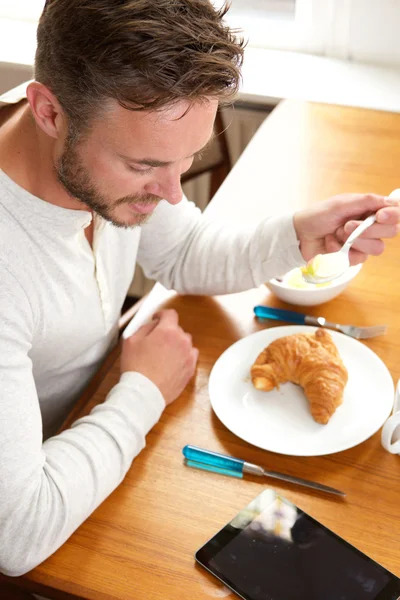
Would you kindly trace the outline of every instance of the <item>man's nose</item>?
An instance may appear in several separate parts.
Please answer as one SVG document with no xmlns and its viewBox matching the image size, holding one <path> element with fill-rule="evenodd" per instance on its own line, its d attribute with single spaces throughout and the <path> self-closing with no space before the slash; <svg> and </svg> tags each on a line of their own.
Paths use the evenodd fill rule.
<svg viewBox="0 0 400 600">
<path fill-rule="evenodd" d="M 157 182 L 152 182 L 146 185 L 145 188 L 146 192 L 157 196 L 173 205 L 178 204 L 182 200 L 183 194 L 180 177 L 180 173 L 175 173 L 170 175 Z"/>
</svg>

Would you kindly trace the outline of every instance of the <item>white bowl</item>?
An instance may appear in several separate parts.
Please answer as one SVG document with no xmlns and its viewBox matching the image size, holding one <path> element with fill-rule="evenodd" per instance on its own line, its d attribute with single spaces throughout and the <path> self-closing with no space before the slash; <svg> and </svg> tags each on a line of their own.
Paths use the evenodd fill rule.
<svg viewBox="0 0 400 600">
<path fill-rule="evenodd" d="M 277 297 L 286 302 L 294 305 L 311 306 L 322 304 L 338 296 L 347 286 L 352 279 L 358 274 L 362 267 L 362 264 L 350 267 L 342 276 L 327 284 L 317 285 L 310 284 L 304 288 L 299 288 L 289 285 L 287 281 L 298 269 L 291 271 L 283 277 L 281 282 L 274 278 L 265 284 Z"/>
</svg>

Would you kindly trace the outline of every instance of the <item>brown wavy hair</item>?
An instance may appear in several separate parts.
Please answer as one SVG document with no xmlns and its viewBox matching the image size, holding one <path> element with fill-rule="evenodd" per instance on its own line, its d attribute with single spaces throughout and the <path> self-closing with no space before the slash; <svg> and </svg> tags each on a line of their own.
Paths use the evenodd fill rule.
<svg viewBox="0 0 400 600">
<path fill-rule="evenodd" d="M 110 98 L 114 99 L 123 107 L 132 110 L 156 110 L 183 99 L 191 102 L 209 97 L 217 97 L 222 104 L 231 102 L 239 87 L 244 41 L 222 21 L 230 5 L 226 4 L 220 9 L 215 9 L 209 0 L 47 0 L 37 29 L 37 49 L 35 61 L 35 79 L 45 85 L 54 93 L 73 125 L 80 129 L 98 114 Z"/>
</svg>

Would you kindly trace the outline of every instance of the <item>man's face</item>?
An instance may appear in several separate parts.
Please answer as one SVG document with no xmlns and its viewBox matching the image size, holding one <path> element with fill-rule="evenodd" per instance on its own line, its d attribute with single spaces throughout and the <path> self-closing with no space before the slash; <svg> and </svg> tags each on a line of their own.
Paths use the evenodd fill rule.
<svg viewBox="0 0 400 600">
<path fill-rule="evenodd" d="M 216 99 L 211 98 L 207 101 L 198 102 L 189 107 L 185 100 L 159 111 L 130 111 L 119 106 L 116 102 L 103 114 L 101 119 L 94 121 L 89 130 L 81 137 L 68 136 L 61 153 L 55 164 L 56 176 L 68 193 L 107 220 L 120 227 L 132 227 L 144 223 L 162 198 L 172 204 L 178 204 L 182 198 L 180 179 L 182 174 L 189 169 L 196 154 L 202 150 L 212 136 L 213 126 L 218 104 Z"/>
</svg>

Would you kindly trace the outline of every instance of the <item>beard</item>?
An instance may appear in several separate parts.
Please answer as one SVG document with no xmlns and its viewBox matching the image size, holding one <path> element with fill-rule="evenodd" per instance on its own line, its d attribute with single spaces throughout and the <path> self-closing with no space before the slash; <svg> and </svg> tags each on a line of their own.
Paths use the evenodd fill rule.
<svg viewBox="0 0 400 600">
<path fill-rule="evenodd" d="M 120 206 L 126 204 L 137 204 L 146 205 L 158 203 L 160 198 L 151 194 L 139 194 L 126 196 L 115 200 L 111 200 L 99 192 L 92 180 L 89 172 L 83 165 L 80 157 L 77 151 L 79 144 L 77 136 L 69 133 L 66 139 L 64 148 L 62 154 L 55 165 L 55 171 L 58 180 L 70 196 L 86 205 L 94 212 L 117 227 L 128 228 L 143 225 L 151 216 L 151 214 L 135 214 L 133 223 L 119 221 L 115 216 L 116 209 Z"/>
</svg>

